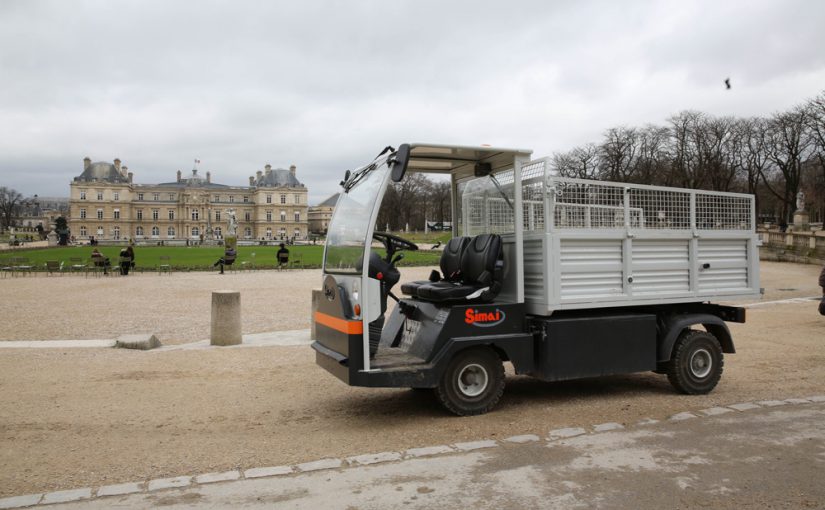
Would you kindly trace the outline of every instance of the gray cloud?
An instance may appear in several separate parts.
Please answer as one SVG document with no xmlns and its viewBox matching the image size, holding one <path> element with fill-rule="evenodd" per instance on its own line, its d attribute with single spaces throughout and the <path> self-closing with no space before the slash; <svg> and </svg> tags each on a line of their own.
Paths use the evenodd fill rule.
<svg viewBox="0 0 825 510">
<path fill-rule="evenodd" d="M 825 38 L 818 26 L 825 17 L 825 4 L 818 2 L 581 2 L 566 4 L 547 2 L 313 2 L 309 3 L 144 1 L 48 2 L 34 0 L 0 2 L 0 182 L 27 194 L 64 195 L 87 155 L 98 161 L 120 157 L 141 182 L 168 182 L 179 168 L 187 172 L 196 156 L 218 182 L 241 185 L 267 162 L 282 167 L 295 163 L 315 202 L 334 192 L 342 171 L 364 163 L 384 146 L 411 140 L 528 147 L 543 155 L 597 138 L 605 128 L 618 124 L 660 123 L 680 109 L 695 108 L 719 114 L 766 115 L 819 93 L 825 80 Z M 721 80 L 731 75 L 735 89 L 725 92 Z"/>
</svg>

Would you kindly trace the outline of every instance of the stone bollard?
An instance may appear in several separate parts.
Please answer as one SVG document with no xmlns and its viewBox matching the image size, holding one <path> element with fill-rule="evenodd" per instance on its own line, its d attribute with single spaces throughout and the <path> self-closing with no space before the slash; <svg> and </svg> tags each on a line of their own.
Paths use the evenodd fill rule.
<svg viewBox="0 0 825 510">
<path fill-rule="evenodd" d="M 310 325 L 311 323 L 310 337 L 312 340 L 316 340 L 316 334 L 315 313 L 317 310 L 319 301 L 323 296 L 322 289 L 313 289 L 312 292 L 311 310 Z"/>
<path fill-rule="evenodd" d="M 212 291 L 211 324 L 210 344 L 224 346 L 242 344 L 240 302 L 240 292 L 236 291 L 222 290 L 220 291 Z"/>
</svg>

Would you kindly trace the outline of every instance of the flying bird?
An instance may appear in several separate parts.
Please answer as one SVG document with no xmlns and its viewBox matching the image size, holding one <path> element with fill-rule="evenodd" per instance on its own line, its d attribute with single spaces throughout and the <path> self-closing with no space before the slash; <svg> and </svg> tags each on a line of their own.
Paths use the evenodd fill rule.
<svg viewBox="0 0 825 510">
<path fill-rule="evenodd" d="M 731 88 L 730 79 L 729 77 L 725 79 L 724 82 L 727 90 L 730 90 Z"/>
</svg>

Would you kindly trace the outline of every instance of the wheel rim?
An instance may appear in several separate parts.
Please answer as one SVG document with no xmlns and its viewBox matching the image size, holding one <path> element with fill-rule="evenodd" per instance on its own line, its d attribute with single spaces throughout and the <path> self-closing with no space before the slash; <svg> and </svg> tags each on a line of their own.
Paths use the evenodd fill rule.
<svg viewBox="0 0 825 510">
<path fill-rule="evenodd" d="M 697 378 L 704 378 L 711 372 L 713 364 L 711 353 L 706 349 L 697 349 L 691 356 L 689 366 L 692 375 Z"/>
<path fill-rule="evenodd" d="M 461 369 L 458 375 L 458 388 L 462 394 L 468 397 L 475 397 L 484 392 L 488 385 L 489 377 L 486 369 L 482 366 L 478 364 L 470 364 Z"/>
</svg>

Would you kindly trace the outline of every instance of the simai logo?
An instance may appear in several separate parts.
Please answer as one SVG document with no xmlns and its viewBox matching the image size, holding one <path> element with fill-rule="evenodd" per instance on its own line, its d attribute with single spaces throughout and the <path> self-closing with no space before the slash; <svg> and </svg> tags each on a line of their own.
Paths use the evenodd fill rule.
<svg viewBox="0 0 825 510">
<path fill-rule="evenodd" d="M 471 309 L 467 309 L 465 313 L 465 323 L 479 327 L 490 327 L 495 326 L 503 322 L 506 316 L 504 312 L 499 309 L 495 309 L 495 311 L 482 311 Z"/>
</svg>

